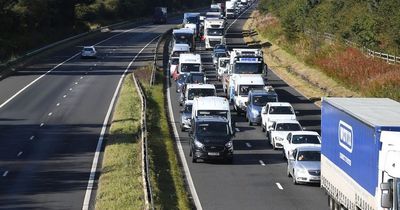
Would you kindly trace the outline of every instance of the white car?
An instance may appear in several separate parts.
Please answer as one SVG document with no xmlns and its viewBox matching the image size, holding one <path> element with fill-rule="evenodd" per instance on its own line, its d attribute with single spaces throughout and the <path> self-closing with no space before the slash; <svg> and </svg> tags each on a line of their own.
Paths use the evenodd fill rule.
<svg viewBox="0 0 400 210">
<path fill-rule="evenodd" d="M 97 52 L 94 46 L 84 46 L 81 52 L 81 58 L 96 58 L 97 54 Z"/>
<path fill-rule="evenodd" d="M 289 133 L 295 131 L 301 131 L 303 130 L 301 125 L 300 124 L 297 120 L 280 120 L 275 122 L 274 122 L 271 129 L 270 134 L 268 138 L 273 148 L 273 149 L 282 148 L 283 148 L 283 142 Z"/>
<path fill-rule="evenodd" d="M 317 132 L 311 131 L 293 131 L 288 134 L 286 139 L 282 142 L 283 144 L 283 154 L 284 158 L 288 158 L 289 156 L 293 151 L 295 149 L 300 146 L 310 146 L 319 145 L 321 144 L 321 140 L 320 136 Z"/>
<path fill-rule="evenodd" d="M 314 146 L 307 146 L 303 147 L 303 146 L 296 148 L 290 156 L 288 160 L 287 169 L 287 173 L 288 177 L 292 177 L 293 184 L 304 183 L 320 183 L 321 165 L 320 160 L 321 162 L 321 148 L 319 144 Z"/>
<path fill-rule="evenodd" d="M 296 115 L 294 110 L 291 104 L 286 102 L 269 102 L 262 108 L 261 115 L 262 131 L 267 131 L 267 136 L 271 135 L 270 134 L 270 129 L 274 122 L 280 120 L 296 120 Z"/>
</svg>

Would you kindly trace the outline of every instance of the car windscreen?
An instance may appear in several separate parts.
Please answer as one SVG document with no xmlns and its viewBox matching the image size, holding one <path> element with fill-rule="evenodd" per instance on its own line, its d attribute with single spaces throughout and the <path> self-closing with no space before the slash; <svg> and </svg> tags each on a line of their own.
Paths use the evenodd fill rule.
<svg viewBox="0 0 400 210">
<path fill-rule="evenodd" d="M 227 118 L 228 116 L 228 111 L 224 110 L 198 110 L 197 114 L 199 115 L 197 116 L 219 116 Z"/>
<path fill-rule="evenodd" d="M 214 50 L 218 49 L 222 49 L 226 50 L 226 48 L 227 50 L 226 45 L 220 44 L 219 45 L 215 45 Z"/>
<path fill-rule="evenodd" d="M 184 113 L 191 113 L 192 111 L 192 104 L 188 104 L 186 105 L 185 105 L 184 109 Z"/>
<path fill-rule="evenodd" d="M 83 50 L 87 52 L 93 52 L 94 51 L 93 48 L 84 48 Z"/>
<path fill-rule="evenodd" d="M 212 28 L 208 29 L 207 30 L 207 35 L 212 36 L 222 36 L 224 33 L 224 29 L 218 29 L 220 28 L 215 29 Z"/>
<path fill-rule="evenodd" d="M 320 140 L 319 140 L 318 136 L 314 135 L 293 135 L 292 140 L 292 144 L 320 144 Z"/>
<path fill-rule="evenodd" d="M 193 64 L 183 63 L 185 64 L 181 64 L 181 72 L 200 72 L 200 64 Z"/>
<path fill-rule="evenodd" d="M 186 23 L 193 24 L 197 24 L 199 21 L 199 17 L 197 16 L 189 16 L 191 17 L 186 17 L 185 22 Z"/>
<path fill-rule="evenodd" d="M 171 60 L 171 64 L 174 65 L 178 65 L 179 63 L 179 58 L 172 58 Z"/>
<path fill-rule="evenodd" d="M 196 84 L 199 83 L 204 83 L 204 75 L 202 74 L 193 74 L 191 75 L 187 78 L 186 83 Z"/>
<path fill-rule="evenodd" d="M 264 106 L 269 102 L 275 102 L 277 101 L 277 97 L 274 95 L 254 95 L 253 98 L 253 104 L 257 106 Z"/>
<path fill-rule="evenodd" d="M 300 125 L 296 123 L 278 123 L 276 126 L 276 131 L 300 131 L 302 130 Z"/>
<path fill-rule="evenodd" d="M 220 15 L 218 14 L 206 14 L 206 20 L 207 18 L 210 19 L 216 19 L 220 18 Z"/>
<path fill-rule="evenodd" d="M 178 78 L 178 82 L 177 80 L 178 83 L 183 83 L 186 79 L 188 76 L 187 74 L 180 74 Z"/>
<path fill-rule="evenodd" d="M 228 128 L 228 124 L 224 122 L 210 122 L 206 123 L 199 123 L 196 130 L 198 136 L 227 136 L 228 134 L 229 129 Z M 217 138 L 216 140 L 224 141 L 226 140 L 222 138 L 220 139 Z"/>
<path fill-rule="evenodd" d="M 196 97 L 202 97 L 211 96 L 215 96 L 215 90 L 213 89 L 208 89 L 194 88 L 196 89 L 192 89 L 188 90 L 188 98 L 189 100 L 193 100 L 195 96 Z"/>
<path fill-rule="evenodd" d="M 287 106 L 272 106 L 270 109 L 269 113 L 272 114 L 283 114 L 287 115 L 294 114 L 294 112 L 292 108 L 293 107 Z"/>
<path fill-rule="evenodd" d="M 174 57 L 180 57 L 178 56 L 182 53 L 186 53 L 189 51 L 174 51 L 171 56 Z"/>
<path fill-rule="evenodd" d="M 250 90 L 262 90 L 264 87 L 264 85 L 240 85 L 239 88 L 239 95 L 243 96 L 247 96 Z"/>
<path fill-rule="evenodd" d="M 227 57 L 227 53 L 225 52 L 216 52 L 215 55 L 215 57 L 219 58 L 220 57 Z"/>
<path fill-rule="evenodd" d="M 299 151 L 297 156 L 297 160 L 300 161 L 319 161 L 321 160 L 321 156 L 320 151 Z"/>
<path fill-rule="evenodd" d="M 262 64 L 260 63 L 238 63 L 234 64 L 234 73 L 241 74 L 261 74 L 263 70 Z"/>
<path fill-rule="evenodd" d="M 220 12 L 220 9 L 218 8 L 210 8 L 209 12 Z"/>
<path fill-rule="evenodd" d="M 235 12 L 235 9 L 227 9 L 227 12 Z"/>
<path fill-rule="evenodd" d="M 194 34 L 184 33 L 177 33 L 173 34 L 175 42 L 179 44 L 185 43 L 189 43 L 190 45 L 193 35 Z"/>
</svg>

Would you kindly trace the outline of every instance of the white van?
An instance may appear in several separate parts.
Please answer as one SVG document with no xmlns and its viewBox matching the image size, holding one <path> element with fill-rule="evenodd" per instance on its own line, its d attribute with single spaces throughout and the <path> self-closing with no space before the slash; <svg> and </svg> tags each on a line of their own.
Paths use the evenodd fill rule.
<svg viewBox="0 0 400 210">
<path fill-rule="evenodd" d="M 180 54 L 179 57 L 179 65 L 177 69 L 173 73 L 173 77 L 176 82 L 177 78 L 178 80 L 179 74 L 183 73 L 198 72 L 202 72 L 203 70 L 200 54 L 184 53 L 186 54 Z"/>
<path fill-rule="evenodd" d="M 223 97 L 211 96 L 207 96 L 209 97 L 200 97 L 196 98 L 193 100 L 192 111 L 192 119 L 199 116 L 218 116 L 225 117 L 229 122 L 232 128 L 232 123 L 231 116 L 230 107 L 228 99 L 227 99 Z"/>
<path fill-rule="evenodd" d="M 186 87 L 184 95 L 183 93 L 180 99 L 180 105 L 187 101 L 192 101 L 197 97 L 216 96 L 216 89 L 214 85 L 212 84 L 187 84 Z"/>
<path fill-rule="evenodd" d="M 190 53 L 190 48 L 188 44 L 175 44 L 172 49 L 170 53 L 169 66 L 170 74 L 171 78 L 173 74 L 177 69 L 179 62 L 179 58 L 180 54 L 185 53 Z"/>
</svg>

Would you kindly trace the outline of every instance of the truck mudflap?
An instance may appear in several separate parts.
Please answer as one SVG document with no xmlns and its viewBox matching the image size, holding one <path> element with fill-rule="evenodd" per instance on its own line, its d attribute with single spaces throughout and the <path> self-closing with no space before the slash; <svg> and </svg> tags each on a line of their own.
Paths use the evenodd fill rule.
<svg viewBox="0 0 400 210">
<path fill-rule="evenodd" d="M 357 210 L 362 209 L 375 210 L 379 210 L 376 207 L 377 203 L 375 203 L 377 196 L 372 195 L 358 184 L 349 176 L 332 162 L 327 158 L 323 155 L 321 155 L 321 186 L 329 197 L 328 200 L 330 205 L 338 204 L 345 208 L 349 210 Z M 377 188 L 377 192 L 380 190 Z M 379 193 L 374 193 L 377 195 Z"/>
</svg>

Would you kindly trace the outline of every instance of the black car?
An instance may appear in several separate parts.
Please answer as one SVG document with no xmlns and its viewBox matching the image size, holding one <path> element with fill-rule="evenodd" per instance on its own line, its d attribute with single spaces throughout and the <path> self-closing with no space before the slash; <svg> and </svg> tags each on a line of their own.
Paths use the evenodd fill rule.
<svg viewBox="0 0 400 210">
<path fill-rule="evenodd" d="M 226 44 L 218 44 L 214 46 L 213 52 L 222 50 L 226 52 L 230 51 L 229 50 Z"/>
<path fill-rule="evenodd" d="M 234 135 L 230 130 L 229 122 L 226 118 L 218 116 L 199 116 L 192 120 L 192 126 L 189 132 L 190 140 L 190 154 L 189 154 L 192 158 L 192 162 L 197 162 L 197 159 L 207 160 L 220 159 L 225 160 L 230 163 L 232 163 L 233 157 L 233 152 L 234 152 L 232 139 Z"/>
</svg>

